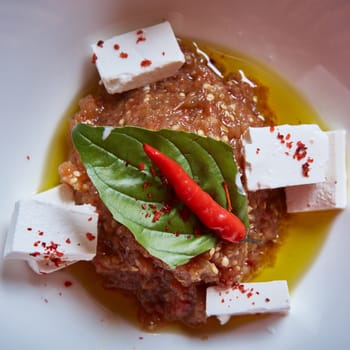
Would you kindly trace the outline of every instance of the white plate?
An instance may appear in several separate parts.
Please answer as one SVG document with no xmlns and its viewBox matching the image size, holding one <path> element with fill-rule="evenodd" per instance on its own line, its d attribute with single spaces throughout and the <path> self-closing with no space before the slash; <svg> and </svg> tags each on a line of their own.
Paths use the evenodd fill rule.
<svg viewBox="0 0 350 350">
<path fill-rule="evenodd" d="M 290 1 L 197 1 L 179 0 L 172 2 L 150 0 L 146 1 L 31 1 L 0 1 L 1 84 L 1 129 L 0 148 L 2 177 L 0 196 L 0 237 L 2 246 L 15 200 L 29 196 L 37 190 L 42 178 L 48 148 L 59 122 L 76 95 L 95 70 L 90 63 L 90 44 L 101 38 L 166 18 L 172 22 L 178 34 L 204 39 L 241 50 L 269 64 L 301 88 L 330 126 L 350 129 L 348 114 L 350 107 L 350 21 L 350 3 L 346 1 Z M 160 333 L 145 333 L 132 322 L 125 312 L 114 312 L 97 296 L 99 289 L 93 285 L 85 285 L 79 274 L 79 266 L 71 272 L 62 272 L 46 277 L 34 275 L 23 262 L 1 262 L 0 279 L 0 349 L 7 349 L 63 349 L 148 349 L 161 348 L 204 349 L 216 347 L 222 349 L 275 349 L 346 348 L 350 346 L 350 313 L 348 254 L 350 239 L 348 232 L 349 209 L 336 218 L 320 253 L 292 295 L 292 310 L 287 317 L 270 316 L 216 332 L 180 332 L 168 329 Z M 74 282 L 68 289 L 64 285 L 66 279 Z M 111 298 L 111 294 L 103 293 L 104 298 Z"/>
</svg>

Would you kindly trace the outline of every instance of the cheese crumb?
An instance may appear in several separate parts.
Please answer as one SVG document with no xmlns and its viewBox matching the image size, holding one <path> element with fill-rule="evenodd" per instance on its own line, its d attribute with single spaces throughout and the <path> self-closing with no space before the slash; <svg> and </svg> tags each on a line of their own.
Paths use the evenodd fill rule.
<svg viewBox="0 0 350 350">
<path fill-rule="evenodd" d="M 243 155 L 245 158 L 245 173 L 247 182 L 247 186 L 250 191 L 254 191 L 262 189 L 267 189 L 280 188 L 290 186 L 323 182 L 326 178 L 326 170 L 328 158 L 328 137 L 317 125 L 311 124 L 305 124 L 303 125 L 282 125 L 274 127 L 254 127 L 248 128 L 242 138 L 243 148 Z"/>
<path fill-rule="evenodd" d="M 285 313 L 289 311 L 290 307 L 290 299 L 287 282 L 283 280 L 280 281 L 243 283 L 227 289 L 220 289 L 216 287 L 211 287 L 207 288 L 206 303 L 206 313 L 208 317 L 213 316 L 217 316 L 221 324 L 225 323 L 234 315 L 238 315 L 264 313 Z"/>
<path fill-rule="evenodd" d="M 329 139 L 328 163 L 325 182 L 314 184 L 285 187 L 287 212 L 291 213 L 313 211 L 337 209 L 344 209 L 347 204 L 347 186 L 346 163 L 345 155 L 346 153 L 346 130 L 338 130 L 325 133 Z"/>
<path fill-rule="evenodd" d="M 55 271 L 81 260 L 92 260 L 96 253 L 98 216 L 93 205 L 75 205 L 71 189 L 66 185 L 61 185 L 53 189 L 34 196 L 30 199 L 18 201 L 15 206 L 5 247 L 5 258 L 25 260 L 34 271 L 39 274 L 44 274 Z"/>
<path fill-rule="evenodd" d="M 169 22 L 166 21 L 156 25 L 115 36 L 102 42 L 101 40 L 92 46 L 93 52 L 93 61 L 96 65 L 102 81 L 106 89 L 110 94 L 119 93 L 144 86 L 150 83 L 166 78 L 175 74 L 185 61 L 185 58 L 179 46 L 176 38 Z"/>
</svg>

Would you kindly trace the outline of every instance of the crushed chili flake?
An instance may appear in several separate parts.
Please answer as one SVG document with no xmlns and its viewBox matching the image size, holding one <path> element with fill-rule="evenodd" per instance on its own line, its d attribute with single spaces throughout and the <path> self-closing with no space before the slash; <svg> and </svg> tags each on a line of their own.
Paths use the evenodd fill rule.
<svg viewBox="0 0 350 350">
<path fill-rule="evenodd" d="M 145 210 L 147 209 L 147 206 L 144 202 L 141 206 L 142 209 Z"/>
<path fill-rule="evenodd" d="M 277 137 L 280 141 L 282 145 L 283 144 L 285 143 L 284 136 L 284 135 L 279 132 L 278 132 Z"/>
<path fill-rule="evenodd" d="M 118 44 L 114 44 L 113 48 L 116 50 L 119 50 L 120 49 L 120 45 Z"/>
<path fill-rule="evenodd" d="M 34 247 L 36 247 L 42 242 L 38 240 L 39 241 L 35 241 L 33 244 Z"/>
<path fill-rule="evenodd" d="M 91 61 L 94 65 L 95 64 L 98 58 L 96 54 L 94 52 L 91 59 Z"/>
<path fill-rule="evenodd" d="M 71 287 L 73 283 L 70 281 L 68 280 L 64 282 L 64 286 L 68 288 L 69 287 Z"/>
<path fill-rule="evenodd" d="M 260 152 L 260 148 L 256 148 L 256 154 L 259 154 Z"/>
<path fill-rule="evenodd" d="M 39 236 L 43 236 L 44 234 L 44 232 L 40 230 L 39 229 L 38 234 Z"/>
<path fill-rule="evenodd" d="M 286 143 L 286 147 L 290 149 L 293 147 L 293 141 L 290 141 Z"/>
<path fill-rule="evenodd" d="M 270 300 L 269 298 L 265 298 L 265 302 L 267 303 L 271 301 Z"/>
<path fill-rule="evenodd" d="M 30 160 L 31 159 L 30 155 L 26 155 L 26 160 Z"/>
<path fill-rule="evenodd" d="M 143 171 L 145 167 L 145 166 L 144 162 L 141 162 L 138 166 L 138 170 L 141 171 Z"/>
<path fill-rule="evenodd" d="M 71 242 L 70 238 L 68 238 L 64 241 L 68 244 L 72 243 Z"/>
<path fill-rule="evenodd" d="M 140 66 L 144 68 L 147 67 L 149 67 L 152 63 L 152 61 L 148 59 L 145 59 L 140 62 Z"/>
<path fill-rule="evenodd" d="M 146 38 L 143 36 L 139 36 L 136 41 L 136 45 L 137 44 L 141 42 L 146 41 Z"/>
<path fill-rule="evenodd" d="M 34 253 L 29 253 L 30 256 L 35 257 L 39 256 L 42 254 L 39 252 L 32 252 Z"/>
<path fill-rule="evenodd" d="M 152 166 L 150 166 L 150 170 L 151 174 L 153 177 L 157 176 L 157 174 L 156 169 Z"/>
<path fill-rule="evenodd" d="M 121 52 L 119 56 L 120 58 L 124 59 L 128 58 L 128 53 L 124 52 Z"/>
<path fill-rule="evenodd" d="M 191 212 L 188 208 L 188 207 L 184 206 L 186 207 L 181 208 L 179 211 L 180 216 L 182 220 L 186 222 L 189 218 L 191 214 Z"/>
<path fill-rule="evenodd" d="M 270 132 L 274 132 L 275 128 L 275 126 L 271 125 L 270 128 Z"/>
<path fill-rule="evenodd" d="M 152 184 L 151 182 L 144 182 L 143 184 L 143 188 L 144 190 L 153 185 Z"/>
<path fill-rule="evenodd" d="M 303 164 L 302 167 L 302 173 L 304 177 L 309 177 L 310 167 L 309 163 L 307 162 Z"/>
<path fill-rule="evenodd" d="M 136 33 L 137 35 L 141 35 L 145 32 L 144 31 L 140 29 L 140 31 L 139 29 Z"/>
<path fill-rule="evenodd" d="M 31 227 L 27 227 L 27 231 L 32 231 L 32 228 Z"/>
<path fill-rule="evenodd" d="M 165 52 L 164 51 L 161 53 L 163 57 L 164 55 L 165 57 Z"/>
<path fill-rule="evenodd" d="M 91 241 L 93 241 L 96 237 L 96 236 L 89 232 L 87 232 L 86 235 L 87 239 Z"/>
<path fill-rule="evenodd" d="M 96 45 L 101 48 L 103 48 L 104 42 L 103 40 L 99 40 Z"/>
<path fill-rule="evenodd" d="M 307 153 L 307 148 L 303 142 L 299 141 L 297 143 L 297 147 L 293 156 L 293 160 L 294 159 L 300 160 L 306 157 Z"/>
</svg>

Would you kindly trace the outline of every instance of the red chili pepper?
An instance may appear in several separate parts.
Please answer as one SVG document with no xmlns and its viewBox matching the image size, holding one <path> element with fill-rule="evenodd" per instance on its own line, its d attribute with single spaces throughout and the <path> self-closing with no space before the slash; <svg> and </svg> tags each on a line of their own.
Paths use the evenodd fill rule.
<svg viewBox="0 0 350 350">
<path fill-rule="evenodd" d="M 177 195 L 184 203 L 199 219 L 205 226 L 215 231 L 218 236 L 225 240 L 232 242 L 238 242 L 244 238 L 246 229 L 245 226 L 239 218 L 232 213 L 221 206 L 191 178 L 179 164 L 148 144 L 144 144 L 143 148 L 148 157 L 156 164 L 162 173 L 173 187 Z"/>
</svg>

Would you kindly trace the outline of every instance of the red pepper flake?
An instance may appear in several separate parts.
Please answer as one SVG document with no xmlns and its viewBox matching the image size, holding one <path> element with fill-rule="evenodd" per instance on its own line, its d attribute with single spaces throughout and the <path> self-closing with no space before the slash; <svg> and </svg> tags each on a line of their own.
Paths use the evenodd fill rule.
<svg viewBox="0 0 350 350">
<path fill-rule="evenodd" d="M 144 31 L 140 29 L 140 31 L 139 29 L 136 33 L 137 35 L 141 35 L 144 34 Z"/>
<path fill-rule="evenodd" d="M 26 155 L 26 160 L 30 160 L 31 159 L 30 155 Z"/>
<path fill-rule="evenodd" d="M 221 303 L 225 303 L 225 299 L 223 297 L 221 300 Z"/>
<path fill-rule="evenodd" d="M 89 216 L 87 220 L 90 222 L 93 220 L 93 217 Z"/>
<path fill-rule="evenodd" d="M 43 248 L 46 248 L 46 242 L 42 242 L 41 245 Z"/>
<path fill-rule="evenodd" d="M 161 218 L 162 214 L 163 214 L 161 210 L 157 211 L 159 210 L 155 211 L 152 221 L 152 222 L 156 222 Z"/>
<path fill-rule="evenodd" d="M 182 208 L 179 211 L 180 216 L 184 222 L 188 221 L 189 218 L 191 214 L 190 210 L 186 206 Z"/>
<path fill-rule="evenodd" d="M 32 252 L 34 253 L 29 253 L 30 256 L 35 257 L 39 256 L 42 254 L 39 252 Z"/>
<path fill-rule="evenodd" d="M 152 184 L 151 182 L 144 182 L 143 184 L 143 188 L 144 190 L 153 185 Z"/>
<path fill-rule="evenodd" d="M 64 241 L 68 244 L 72 243 L 71 242 L 70 238 L 68 238 Z"/>
<path fill-rule="evenodd" d="M 149 67 L 152 63 L 152 61 L 148 59 L 145 59 L 140 62 L 140 66 L 144 68 Z"/>
<path fill-rule="evenodd" d="M 282 145 L 283 144 L 285 143 L 284 136 L 284 135 L 279 132 L 278 132 L 277 137 L 280 141 Z"/>
<path fill-rule="evenodd" d="M 148 192 L 150 193 L 147 193 L 147 197 L 150 198 L 152 198 L 152 193 Z"/>
<path fill-rule="evenodd" d="M 165 57 L 165 52 L 164 51 L 161 53 L 163 57 L 164 55 Z"/>
<path fill-rule="evenodd" d="M 119 56 L 120 58 L 124 59 L 128 58 L 128 54 L 125 52 L 121 52 Z"/>
<path fill-rule="evenodd" d="M 38 240 L 39 241 L 35 241 L 33 244 L 34 247 L 40 246 L 38 245 L 42 242 Z"/>
<path fill-rule="evenodd" d="M 27 231 L 32 231 L 32 228 L 31 227 L 27 227 Z"/>
<path fill-rule="evenodd" d="M 302 167 L 302 173 L 304 177 L 309 177 L 310 166 L 308 162 L 307 162 L 303 164 Z"/>
<path fill-rule="evenodd" d="M 96 236 L 89 232 L 87 232 L 86 235 L 87 239 L 91 241 L 93 241 L 96 237 Z"/>
<path fill-rule="evenodd" d="M 286 143 L 286 147 L 290 149 L 293 147 L 293 141 L 290 141 Z"/>
<path fill-rule="evenodd" d="M 39 236 L 43 236 L 44 234 L 44 232 L 40 230 L 39 229 L 38 234 Z"/>
<path fill-rule="evenodd" d="M 201 232 L 200 228 L 196 227 L 194 229 L 194 236 L 197 237 L 197 238 L 201 236 Z"/>
<path fill-rule="evenodd" d="M 286 140 L 290 140 L 291 136 L 291 135 L 289 132 L 285 137 Z"/>
<path fill-rule="evenodd" d="M 152 166 L 150 166 L 150 171 L 152 176 L 154 177 L 158 176 L 157 175 L 156 169 Z"/>
<path fill-rule="evenodd" d="M 307 160 L 308 163 L 313 163 L 314 161 L 315 160 L 311 157 L 308 157 Z"/>
<path fill-rule="evenodd" d="M 91 59 L 91 61 L 94 65 L 95 64 L 98 58 L 96 54 L 94 52 Z"/>
<path fill-rule="evenodd" d="M 64 286 L 67 288 L 72 286 L 73 283 L 70 281 L 68 280 L 64 282 Z"/>
<path fill-rule="evenodd" d="M 141 206 L 142 209 L 145 210 L 147 209 L 147 206 L 144 202 Z"/>
<path fill-rule="evenodd" d="M 136 45 L 137 44 L 141 42 L 146 41 L 146 38 L 143 36 L 139 36 L 136 41 Z"/>
<path fill-rule="evenodd" d="M 293 156 L 293 159 L 297 159 L 298 161 L 306 157 L 307 153 L 307 148 L 303 142 L 299 141 L 297 143 L 297 147 Z"/>
<path fill-rule="evenodd" d="M 101 48 L 103 48 L 104 42 L 103 40 L 99 40 L 96 45 Z"/>
<path fill-rule="evenodd" d="M 113 48 L 116 50 L 119 50 L 120 49 L 120 45 L 118 44 L 114 44 Z"/>
<path fill-rule="evenodd" d="M 251 291 L 247 293 L 247 298 L 251 298 L 253 295 L 253 293 Z"/>
<path fill-rule="evenodd" d="M 275 128 L 272 124 L 270 127 L 270 132 L 274 132 L 275 130 Z"/>
<path fill-rule="evenodd" d="M 256 154 L 259 154 L 260 152 L 260 148 L 256 148 Z"/>
<path fill-rule="evenodd" d="M 265 302 L 268 303 L 270 302 L 270 299 L 269 298 L 265 298 Z"/>
<path fill-rule="evenodd" d="M 138 166 L 138 170 L 141 171 L 143 171 L 145 167 L 145 166 L 144 162 L 141 162 Z"/>
</svg>

